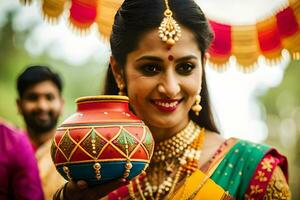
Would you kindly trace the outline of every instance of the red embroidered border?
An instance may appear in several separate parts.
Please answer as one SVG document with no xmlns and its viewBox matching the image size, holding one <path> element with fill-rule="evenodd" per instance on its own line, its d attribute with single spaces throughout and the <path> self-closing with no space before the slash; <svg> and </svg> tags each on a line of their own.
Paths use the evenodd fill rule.
<svg viewBox="0 0 300 200">
<path fill-rule="evenodd" d="M 276 158 L 269 154 L 267 154 L 261 161 L 257 167 L 255 172 L 250 182 L 249 186 L 245 195 L 245 199 L 248 200 L 263 199 L 265 193 L 267 188 L 268 183 L 272 176 L 274 170 L 280 161 L 280 160 Z"/>
</svg>

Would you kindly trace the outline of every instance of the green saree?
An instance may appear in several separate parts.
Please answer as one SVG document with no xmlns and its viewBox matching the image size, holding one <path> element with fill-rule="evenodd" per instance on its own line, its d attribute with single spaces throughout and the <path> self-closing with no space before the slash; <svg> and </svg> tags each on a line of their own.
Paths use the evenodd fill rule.
<svg viewBox="0 0 300 200">
<path fill-rule="evenodd" d="M 263 199 L 266 193 L 268 184 L 276 167 L 280 167 L 286 179 L 287 179 L 287 162 L 285 157 L 281 155 L 274 149 L 266 145 L 258 144 L 243 140 L 233 139 L 233 138 L 226 141 L 218 151 L 206 169 L 196 170 L 191 176 L 187 177 L 171 196 L 170 200 L 224 200 L 235 199 L 240 200 L 244 199 L 251 200 Z M 105 199 L 111 200 L 118 199 L 130 199 L 129 191 L 128 187 L 122 187 L 108 195 Z M 132 193 L 138 193 L 137 185 L 132 185 Z"/>
</svg>

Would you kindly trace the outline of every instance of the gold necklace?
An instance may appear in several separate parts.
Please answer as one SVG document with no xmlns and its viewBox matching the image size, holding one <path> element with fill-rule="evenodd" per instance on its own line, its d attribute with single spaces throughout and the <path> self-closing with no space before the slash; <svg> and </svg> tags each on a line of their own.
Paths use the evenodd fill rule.
<svg viewBox="0 0 300 200">
<path fill-rule="evenodd" d="M 185 150 L 192 142 L 195 139 L 199 132 L 196 131 L 197 125 L 192 121 L 190 121 L 186 127 L 181 131 L 172 137 L 157 144 L 156 145 L 154 153 L 152 158 L 152 162 L 159 162 L 172 158 L 181 156 Z"/>
<path fill-rule="evenodd" d="M 201 154 L 201 151 L 203 144 L 205 132 L 204 128 L 201 129 L 198 125 L 191 121 L 185 129 L 174 136 L 167 141 L 162 142 L 162 144 L 173 144 L 177 146 L 181 144 L 187 144 L 185 149 L 179 152 L 181 153 L 176 152 L 177 157 L 172 157 L 164 156 L 166 157 L 159 156 L 159 162 L 151 162 L 152 166 L 148 167 L 149 171 L 143 178 L 143 188 L 141 184 L 140 185 L 139 177 L 135 178 L 137 188 L 141 199 L 159 200 L 163 195 L 167 200 L 173 192 L 179 180 L 189 175 L 198 168 L 198 165 Z M 195 138 L 191 141 L 189 140 L 183 140 L 179 139 L 178 135 L 187 134 L 187 130 L 194 132 L 188 136 Z M 170 153 L 171 148 L 165 148 L 160 150 L 164 153 Z M 134 195 L 130 194 L 131 198 L 135 199 Z M 181 143 L 176 145 L 174 142 Z"/>
</svg>

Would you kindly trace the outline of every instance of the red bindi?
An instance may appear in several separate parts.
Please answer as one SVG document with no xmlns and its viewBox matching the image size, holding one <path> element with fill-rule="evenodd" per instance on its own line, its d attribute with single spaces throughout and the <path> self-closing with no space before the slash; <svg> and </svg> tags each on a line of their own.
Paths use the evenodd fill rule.
<svg viewBox="0 0 300 200">
<path fill-rule="evenodd" d="M 169 61 L 171 61 L 175 58 L 171 55 L 169 55 L 168 58 Z"/>
</svg>

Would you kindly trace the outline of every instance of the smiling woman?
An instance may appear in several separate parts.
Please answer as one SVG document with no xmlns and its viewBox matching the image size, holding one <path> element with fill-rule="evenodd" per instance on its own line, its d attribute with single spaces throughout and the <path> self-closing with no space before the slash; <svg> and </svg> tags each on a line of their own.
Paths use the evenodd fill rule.
<svg viewBox="0 0 300 200">
<path fill-rule="evenodd" d="M 271 199 L 277 195 L 289 199 L 290 195 L 289 188 L 287 184 L 287 163 L 285 157 L 281 155 L 273 148 L 234 138 L 226 140 L 220 136 L 212 117 L 204 67 L 206 59 L 206 52 L 213 37 L 211 30 L 204 15 L 201 10 L 193 0 L 174 0 L 170 1 L 156 0 L 125 0 L 116 15 L 110 39 L 112 53 L 107 76 L 105 94 L 126 94 L 129 98 L 130 105 L 133 112 L 144 121 L 151 131 L 156 142 L 153 159 L 145 172 L 132 180 L 116 180 L 103 185 L 89 187 L 82 181 L 68 183 L 56 193 L 55 199 L 98 199 L 102 197 L 109 199 L 243 199 Z M 281 187 L 275 189 L 274 185 Z"/>
<path fill-rule="evenodd" d="M 111 66 L 117 78 L 117 83 L 126 85 L 127 94 L 130 99 L 131 105 L 135 112 L 149 127 L 157 139 L 162 140 L 173 135 L 165 135 L 161 131 L 175 134 L 184 128 L 189 121 L 188 112 L 194 103 L 196 95 L 200 92 L 201 85 L 202 67 L 202 56 L 193 36 L 192 32 L 182 26 L 182 37 L 170 50 L 166 50 L 166 44 L 161 42 L 160 38 L 157 35 L 157 31 L 153 30 L 145 34 L 139 44 L 137 50 L 133 51 L 128 54 L 124 70 L 119 69 L 114 57 L 112 57 Z M 169 61 L 168 56 L 174 56 L 174 60 Z"/>
</svg>

